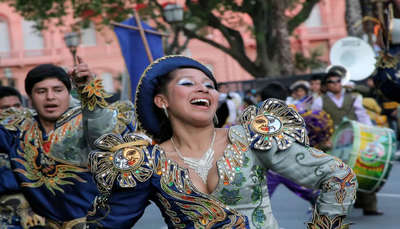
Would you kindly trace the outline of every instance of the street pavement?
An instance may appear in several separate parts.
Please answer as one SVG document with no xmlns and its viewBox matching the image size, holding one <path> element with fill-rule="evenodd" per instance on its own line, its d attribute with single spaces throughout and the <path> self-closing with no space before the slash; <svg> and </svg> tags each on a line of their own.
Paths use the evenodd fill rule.
<svg viewBox="0 0 400 229">
<path fill-rule="evenodd" d="M 394 163 L 387 181 L 383 188 L 378 193 L 378 208 L 384 212 L 384 215 L 380 216 L 363 216 L 361 209 L 352 209 L 348 220 L 353 223 L 351 229 L 400 229 L 400 161 L 393 162 Z M 285 187 L 285 186 L 280 185 L 275 192 L 271 201 L 274 214 L 278 221 L 281 229 L 298 229 L 305 228 L 305 223 L 310 219 L 309 204 L 291 192 Z M 138 223 L 134 227 L 134 229 L 165 229 L 167 228 L 163 222 L 162 217 L 157 207 L 153 204 L 147 208 L 145 213 Z"/>
</svg>

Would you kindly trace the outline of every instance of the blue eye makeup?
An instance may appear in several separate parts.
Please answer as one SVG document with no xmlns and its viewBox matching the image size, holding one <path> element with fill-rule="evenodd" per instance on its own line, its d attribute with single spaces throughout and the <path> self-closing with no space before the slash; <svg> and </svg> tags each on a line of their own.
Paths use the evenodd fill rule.
<svg viewBox="0 0 400 229">
<path fill-rule="evenodd" d="M 177 83 L 177 85 L 188 86 L 194 85 L 193 81 L 190 80 L 186 78 L 182 78 L 184 79 L 180 79 Z"/>
<path fill-rule="evenodd" d="M 206 82 L 205 81 L 204 86 L 210 89 L 215 89 L 214 85 L 212 85 L 214 84 L 210 82 Z"/>
</svg>

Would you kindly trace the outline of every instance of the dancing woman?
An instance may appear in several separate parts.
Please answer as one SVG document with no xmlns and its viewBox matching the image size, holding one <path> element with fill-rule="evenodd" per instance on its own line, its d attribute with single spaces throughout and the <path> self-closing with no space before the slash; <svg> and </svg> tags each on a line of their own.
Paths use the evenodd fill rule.
<svg viewBox="0 0 400 229">
<path fill-rule="evenodd" d="M 150 200 L 159 207 L 169 228 L 279 228 L 272 212 L 265 177 L 265 170 L 270 169 L 305 186 L 320 189 L 321 193 L 317 201 L 312 221 L 307 224 L 309 228 L 342 228 L 343 220 L 354 200 L 357 181 L 353 171 L 341 161 L 309 146 L 303 119 L 298 113 L 279 100 L 267 100 L 257 106 L 251 106 L 245 110 L 241 117 L 241 124 L 227 129 L 214 128 L 215 114 L 218 102 L 218 93 L 214 76 L 208 68 L 195 60 L 182 56 L 166 56 L 157 60 L 147 67 L 138 84 L 135 104 L 138 129 L 152 138 L 157 143 L 151 146 L 142 135 L 134 134 L 122 136 L 106 133 L 95 142 L 100 151 L 90 153 L 91 168 L 100 189 L 104 195 L 99 197 L 95 205 L 100 206 L 92 219 L 94 220 L 102 214 L 108 214 L 107 220 L 98 220 L 99 224 L 108 228 L 129 228 L 139 219 Z"/>
</svg>

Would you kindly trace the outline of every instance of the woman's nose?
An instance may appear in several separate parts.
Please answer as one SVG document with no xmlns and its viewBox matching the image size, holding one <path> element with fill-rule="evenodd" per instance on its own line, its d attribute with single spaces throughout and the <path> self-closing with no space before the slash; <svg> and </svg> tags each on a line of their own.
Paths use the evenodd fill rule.
<svg viewBox="0 0 400 229">
<path fill-rule="evenodd" d="M 207 92 L 209 91 L 209 89 L 206 85 L 202 84 L 199 84 L 198 89 L 198 91 Z"/>
</svg>

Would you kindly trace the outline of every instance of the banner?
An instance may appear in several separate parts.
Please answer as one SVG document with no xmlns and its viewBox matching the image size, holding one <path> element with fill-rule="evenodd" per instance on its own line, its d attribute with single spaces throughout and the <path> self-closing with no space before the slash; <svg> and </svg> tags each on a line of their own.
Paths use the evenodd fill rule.
<svg viewBox="0 0 400 229">
<path fill-rule="evenodd" d="M 131 94 L 132 101 L 133 99 L 134 101 L 136 88 L 139 80 L 141 76 L 145 69 L 150 63 L 148 59 L 143 41 L 140 35 L 139 30 L 135 30 L 118 26 L 114 26 L 114 30 L 117 36 L 120 46 L 130 78 Z M 162 44 L 162 39 L 161 35 L 151 34 L 144 31 L 145 35 L 151 51 L 154 60 L 160 57 L 164 56 Z M 132 17 L 132 18 L 126 20 L 121 24 L 138 27 L 135 18 Z M 141 22 L 143 29 L 151 30 L 156 31 L 151 27 L 143 22 Z"/>
</svg>

